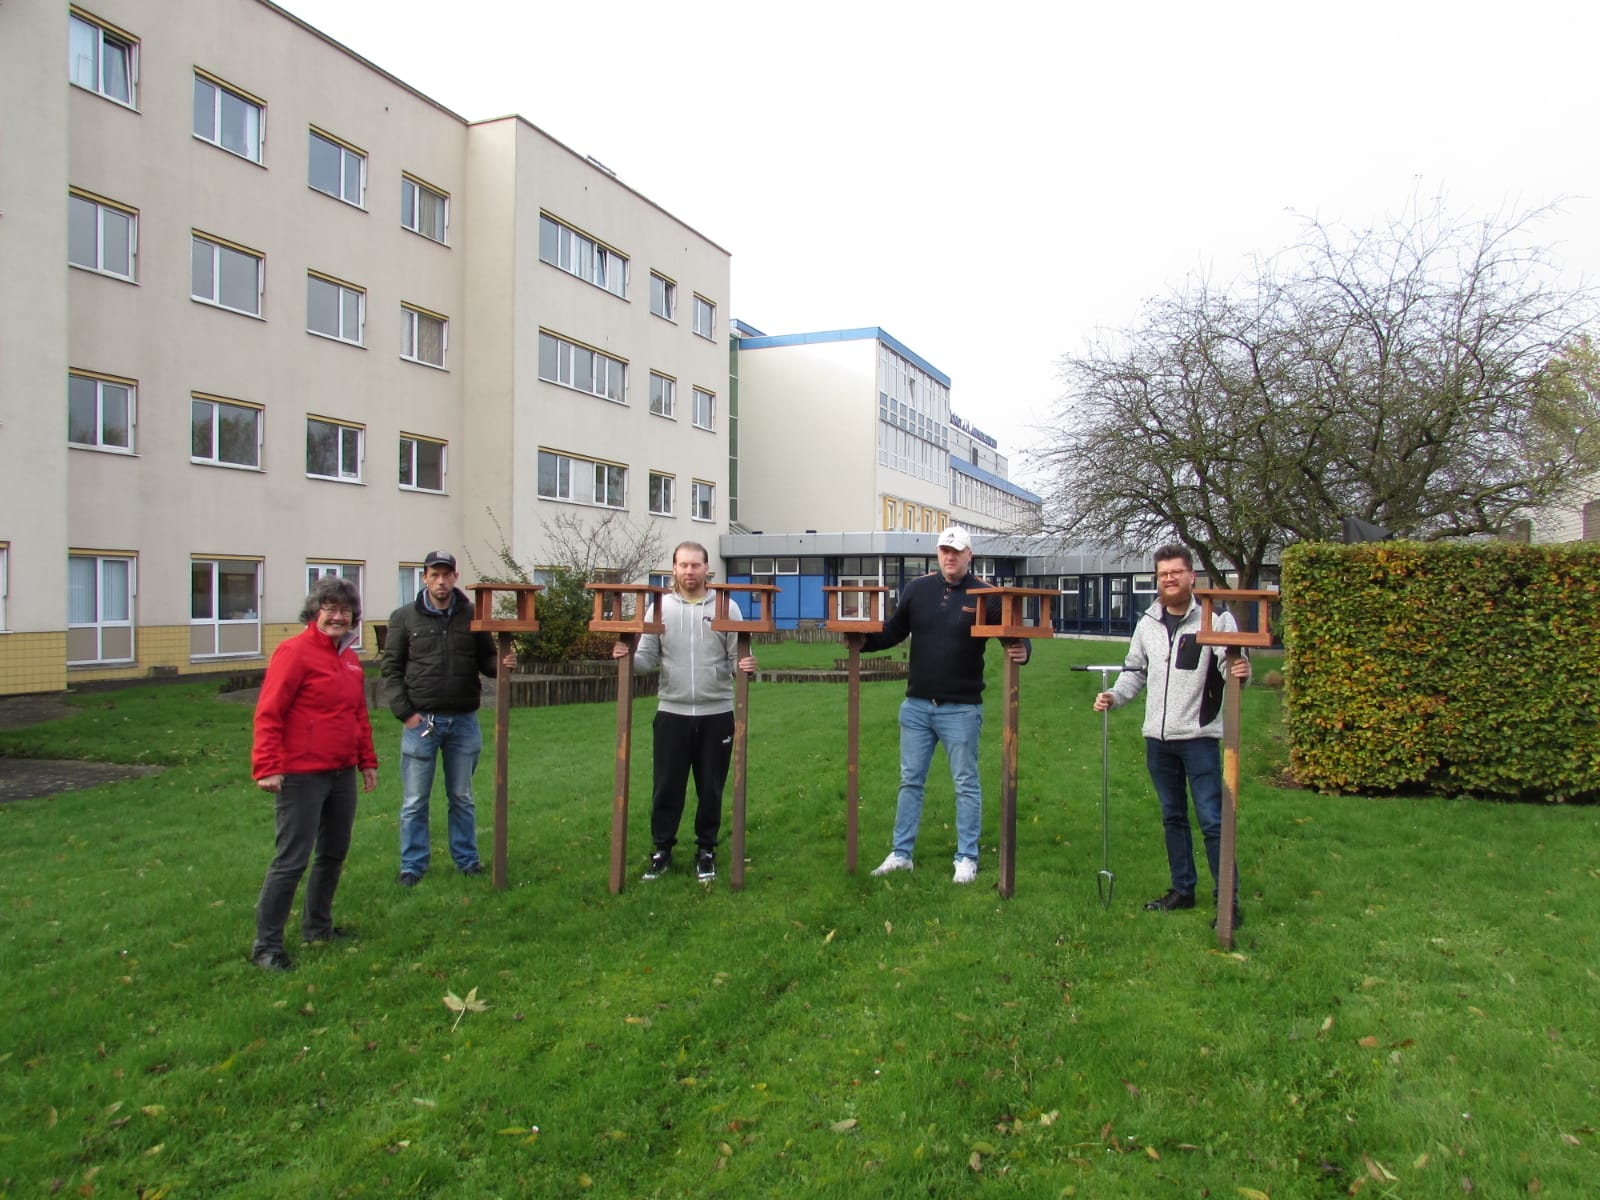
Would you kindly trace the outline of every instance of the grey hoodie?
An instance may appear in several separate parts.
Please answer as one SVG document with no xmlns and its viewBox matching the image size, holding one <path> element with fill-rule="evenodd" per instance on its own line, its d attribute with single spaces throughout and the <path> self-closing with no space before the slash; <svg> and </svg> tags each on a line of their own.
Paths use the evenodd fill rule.
<svg viewBox="0 0 1600 1200">
<path fill-rule="evenodd" d="M 711 621 L 715 611 L 714 597 L 710 592 L 699 602 L 686 601 L 674 592 L 662 597 L 660 619 L 666 630 L 661 635 L 643 634 L 634 657 L 634 672 L 643 673 L 660 665 L 662 673 L 658 695 L 658 711 L 691 716 L 702 716 L 732 711 L 738 634 L 732 632 L 720 633 L 712 630 Z M 730 599 L 729 614 L 732 619 L 743 619 L 738 605 Z"/>
<path fill-rule="evenodd" d="M 1149 685 L 1142 736 L 1163 740 L 1220 738 L 1224 730 L 1220 707 L 1210 720 L 1202 723 L 1202 701 L 1208 676 L 1222 670 L 1226 648 L 1212 645 L 1198 646 L 1191 644 L 1201 625 L 1201 604 L 1194 599 L 1171 640 L 1162 619 L 1162 606 L 1159 600 L 1141 615 L 1133 634 L 1123 668 L 1111 689 L 1114 707 L 1122 706 Z M 1238 627 L 1225 608 L 1213 612 L 1213 629 L 1234 633 Z M 1188 638 L 1188 655 L 1181 654 Z"/>
</svg>

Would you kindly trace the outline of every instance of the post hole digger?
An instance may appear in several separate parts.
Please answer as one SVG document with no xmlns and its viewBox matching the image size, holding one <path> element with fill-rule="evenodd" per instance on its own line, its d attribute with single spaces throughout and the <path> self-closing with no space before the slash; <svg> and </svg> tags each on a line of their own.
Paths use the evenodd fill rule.
<svg viewBox="0 0 1600 1200">
<path fill-rule="evenodd" d="M 1110 868 L 1109 855 L 1109 709 L 1102 710 L 1102 762 L 1101 815 L 1102 837 L 1102 867 L 1097 876 L 1097 888 L 1102 909 L 1108 909 L 1111 903 L 1116 877 Z M 1099 671 L 1102 677 L 1101 692 L 1109 691 L 1111 686 L 1111 674 L 1122 670 L 1121 665 L 1083 665 L 1070 668 L 1076 671 Z"/>
</svg>

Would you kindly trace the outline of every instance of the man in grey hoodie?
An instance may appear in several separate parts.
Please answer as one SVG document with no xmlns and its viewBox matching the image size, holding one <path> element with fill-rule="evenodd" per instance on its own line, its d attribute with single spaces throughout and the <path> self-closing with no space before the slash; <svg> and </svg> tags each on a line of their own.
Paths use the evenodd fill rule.
<svg viewBox="0 0 1600 1200">
<path fill-rule="evenodd" d="M 665 627 L 664 633 L 642 635 L 634 657 L 635 674 L 661 667 L 657 712 L 653 724 L 654 775 L 650 826 L 654 848 L 642 878 L 650 881 L 668 872 L 685 804 L 688 776 L 693 772 L 698 800 L 695 819 L 697 877 L 704 883 L 715 879 L 715 852 L 722 816 L 722 794 L 731 759 L 733 734 L 733 673 L 736 668 L 752 674 L 758 668 L 753 655 L 737 660 L 737 633 L 712 630 L 715 607 L 708 585 L 708 551 L 699 543 L 685 542 L 676 547 L 673 557 L 674 590 L 662 598 L 658 618 Z M 627 657 L 629 647 L 619 640 L 613 647 L 614 658 Z M 737 621 L 743 614 L 730 599 L 729 616 Z"/>
<path fill-rule="evenodd" d="M 1196 576 L 1190 551 L 1181 545 L 1165 545 L 1153 552 L 1158 600 L 1138 619 L 1122 670 L 1110 690 L 1096 695 L 1094 711 L 1123 706 L 1149 684 L 1143 728 L 1149 773 L 1161 807 L 1171 883 L 1169 891 L 1144 905 L 1147 912 L 1194 908 L 1197 881 L 1188 808 L 1191 797 L 1215 886 L 1219 873 L 1222 792 L 1220 742 L 1222 731 L 1221 703 L 1224 668 L 1243 681 L 1251 676 L 1250 662 L 1246 656 L 1225 657 L 1222 647 L 1198 644 L 1202 607 L 1192 594 Z M 1232 633 L 1237 627 L 1230 613 L 1223 609 L 1213 613 L 1213 628 Z M 1234 925 L 1243 924 L 1242 912 L 1235 901 Z"/>
</svg>

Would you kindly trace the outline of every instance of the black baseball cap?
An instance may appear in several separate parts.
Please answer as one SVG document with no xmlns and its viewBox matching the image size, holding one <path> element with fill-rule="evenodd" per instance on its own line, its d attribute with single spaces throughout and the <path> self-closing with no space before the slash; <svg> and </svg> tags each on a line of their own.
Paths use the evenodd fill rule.
<svg viewBox="0 0 1600 1200">
<path fill-rule="evenodd" d="M 453 573 L 456 569 L 456 561 L 453 555 L 444 550 L 432 550 L 427 553 L 424 559 L 424 569 L 436 566 L 447 566 Z"/>
</svg>

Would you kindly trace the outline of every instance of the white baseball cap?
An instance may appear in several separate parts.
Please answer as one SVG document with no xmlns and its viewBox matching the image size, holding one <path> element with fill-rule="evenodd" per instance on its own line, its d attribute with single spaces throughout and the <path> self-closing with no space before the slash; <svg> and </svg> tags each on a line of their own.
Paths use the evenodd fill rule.
<svg viewBox="0 0 1600 1200">
<path fill-rule="evenodd" d="M 937 544 L 938 548 L 950 548 L 959 552 L 971 550 L 971 539 L 969 533 L 963 528 L 959 526 L 952 526 L 945 529 L 939 536 Z"/>
</svg>

